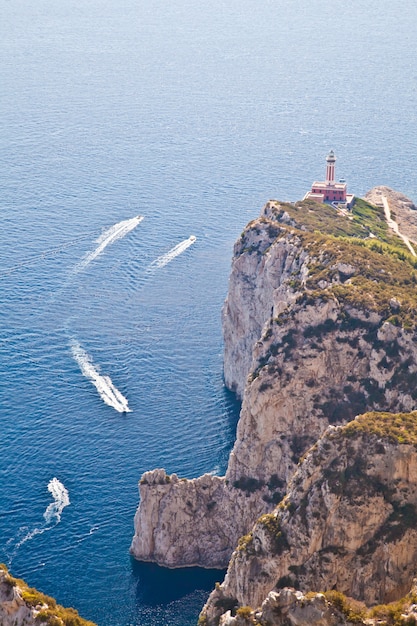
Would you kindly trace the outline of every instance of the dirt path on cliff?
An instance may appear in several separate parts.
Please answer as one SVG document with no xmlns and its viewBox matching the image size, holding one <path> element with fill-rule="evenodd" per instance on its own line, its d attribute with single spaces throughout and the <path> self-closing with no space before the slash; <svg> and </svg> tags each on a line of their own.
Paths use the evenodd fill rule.
<svg viewBox="0 0 417 626">
<path fill-rule="evenodd" d="M 391 212 L 388 200 L 386 196 L 382 194 L 382 201 L 384 209 L 385 217 L 388 225 L 404 242 L 407 246 L 413 256 L 416 257 L 417 255 L 413 247 L 410 242 L 409 238 L 400 232 L 398 224 L 395 220 L 393 220 L 391 216 Z"/>
</svg>

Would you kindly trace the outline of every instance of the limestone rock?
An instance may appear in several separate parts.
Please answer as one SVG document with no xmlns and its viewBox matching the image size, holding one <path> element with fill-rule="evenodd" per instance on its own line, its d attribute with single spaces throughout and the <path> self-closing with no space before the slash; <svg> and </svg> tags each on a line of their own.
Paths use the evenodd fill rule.
<svg viewBox="0 0 417 626">
<path fill-rule="evenodd" d="M 211 568 L 225 568 L 229 560 L 232 546 L 236 545 L 239 538 L 242 534 L 242 527 L 247 527 L 258 517 L 263 510 L 265 502 L 259 503 L 258 494 L 228 485 L 223 477 L 214 476 L 207 474 L 194 480 L 180 479 L 174 474 L 169 477 L 164 470 L 157 469 L 144 474 L 140 482 L 140 504 L 135 517 L 136 532 L 131 545 L 131 552 L 138 560 L 155 562 L 168 567 L 192 566 L 196 565 Z"/>
<path fill-rule="evenodd" d="M 300 626 L 303 624 L 313 626 L 340 626 L 346 623 L 345 617 L 328 602 L 323 594 L 317 594 L 312 597 L 307 598 L 302 592 L 291 589 L 285 588 L 277 592 L 270 592 L 262 604 L 261 613 L 263 619 L 277 626 L 285 626 L 285 624 L 293 626 Z"/>
<path fill-rule="evenodd" d="M 202 614 L 208 626 L 219 625 L 227 601 L 234 603 L 234 608 L 247 606 L 258 607 L 268 598 L 269 606 L 276 596 L 267 596 L 289 585 L 296 586 L 303 592 L 336 589 L 346 595 L 371 605 L 395 601 L 406 595 L 413 583 L 417 560 L 417 413 L 401 414 L 375 413 L 362 416 L 345 426 L 331 427 L 307 455 L 291 479 L 287 496 L 273 513 L 261 516 L 249 534 L 241 539 L 231 559 L 224 582 L 212 593 Z"/>
<path fill-rule="evenodd" d="M 234 247 L 233 264 L 228 293 L 223 310 L 224 356 L 224 373 L 226 385 L 242 398 L 248 374 L 251 369 L 254 345 L 261 339 L 264 327 L 270 319 L 278 316 L 295 298 L 295 294 L 286 282 L 293 276 L 301 276 L 308 271 L 305 265 L 308 255 L 303 249 L 299 239 L 265 218 L 261 218 L 249 224 Z"/>
<path fill-rule="evenodd" d="M 238 610 L 237 616 L 232 616 L 230 610 L 221 616 L 219 624 L 223 626 L 251 626 L 255 623 L 271 626 L 347 626 L 352 623 L 321 593 L 305 595 L 301 592 L 291 588 L 285 588 L 277 592 L 271 591 L 262 604 L 261 608 L 256 611 L 248 607 Z"/>
<path fill-rule="evenodd" d="M 170 567 L 193 565 L 225 568 L 240 536 L 246 534 L 259 516 L 272 511 L 283 495 L 300 458 L 332 424 L 345 423 L 364 411 L 411 411 L 417 408 L 417 345 L 415 327 L 417 306 L 411 286 L 416 279 L 413 267 L 372 247 L 346 241 L 346 231 L 356 238 L 369 239 L 369 227 L 354 223 L 328 207 L 304 204 L 291 206 L 270 201 L 263 210 L 261 217 L 248 225 L 235 246 L 228 295 L 223 312 L 225 347 L 225 380 L 243 399 L 236 440 L 224 478 L 209 476 L 187 481 L 167 477 L 163 470 L 145 474 L 140 484 L 140 505 L 135 518 L 135 533 L 130 551 L 138 559 L 151 560 Z M 339 240 L 333 232 L 344 235 Z M 316 233 L 319 225 L 323 233 Z"/>
<path fill-rule="evenodd" d="M 25 603 L 18 588 L 12 584 L 9 575 L 4 570 L 0 569 L 0 623 L 3 626 L 13 626 L 17 625 L 28 626 L 35 623 L 36 614 L 33 609 Z"/>
<path fill-rule="evenodd" d="M 22 580 L 12 577 L 4 566 L 0 565 L 0 626 L 47 626 L 51 624 L 64 626 L 70 623 L 79 626 L 95 626 L 93 622 L 82 619 L 74 609 L 66 609 L 56 604 L 55 600 L 27 586 Z"/>
</svg>

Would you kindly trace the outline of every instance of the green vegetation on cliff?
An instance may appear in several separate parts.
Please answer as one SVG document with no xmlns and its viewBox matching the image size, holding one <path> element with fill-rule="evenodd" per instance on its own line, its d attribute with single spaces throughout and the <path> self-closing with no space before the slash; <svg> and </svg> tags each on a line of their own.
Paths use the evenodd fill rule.
<svg viewBox="0 0 417 626">
<path fill-rule="evenodd" d="M 280 554 L 288 547 L 288 543 L 277 516 L 272 513 L 262 515 L 259 519 L 257 523 L 268 533 L 270 541 L 271 549 L 273 554 Z"/>
<path fill-rule="evenodd" d="M 29 586 L 21 579 L 16 578 L 10 575 L 5 564 L 0 564 L 0 569 L 6 574 L 2 582 L 11 587 L 18 587 L 22 598 L 26 604 L 30 607 L 36 608 L 38 612 L 35 619 L 38 624 L 46 624 L 49 626 L 97 626 L 92 622 L 81 618 L 77 611 L 72 608 L 66 608 L 56 603 L 55 599 L 44 594 Z"/>
<path fill-rule="evenodd" d="M 349 437 L 366 434 L 375 435 L 381 438 L 387 439 L 392 442 L 402 444 L 417 444 L 417 410 L 410 413 L 401 413 L 395 414 L 384 412 L 369 412 L 359 416 L 354 420 L 350 422 L 339 431 L 341 435 Z"/>
<path fill-rule="evenodd" d="M 417 622 L 414 615 L 409 615 L 408 612 L 411 606 L 416 604 L 417 600 L 417 596 L 412 592 L 398 601 L 387 604 L 375 606 L 369 609 L 364 604 L 346 596 L 340 592 L 333 590 L 324 592 L 325 597 L 332 605 L 344 615 L 350 624 L 356 624 L 374 626 L 416 626 Z M 308 593 L 306 597 L 314 597 L 315 593 Z"/>
<path fill-rule="evenodd" d="M 293 204 L 274 202 L 268 203 L 264 211 L 265 216 L 250 225 L 250 229 L 262 228 L 269 241 L 262 237 L 259 250 L 263 255 L 274 242 L 284 237 L 293 237 L 309 255 L 308 268 L 309 272 L 304 284 L 295 275 L 290 284 L 296 290 L 303 289 L 310 300 L 333 298 L 348 305 L 368 312 L 373 311 L 395 324 L 410 328 L 417 324 L 417 259 L 412 256 L 402 240 L 387 226 L 382 209 L 358 198 L 351 213 L 343 214 L 329 206 L 310 201 L 303 201 Z M 276 220 L 280 225 L 279 233 L 271 232 L 271 226 Z"/>
<path fill-rule="evenodd" d="M 281 221 L 285 211 L 289 216 L 297 229 L 301 228 L 310 232 L 318 232 L 339 237 L 346 237 L 364 239 L 375 237 L 387 243 L 397 244 L 405 250 L 408 250 L 401 240 L 389 229 L 384 216 L 384 208 L 375 206 L 362 199 L 356 198 L 352 211 L 346 214 L 336 211 L 333 207 L 310 200 L 300 201 L 294 204 L 271 201 L 268 206 L 277 220 Z"/>
</svg>

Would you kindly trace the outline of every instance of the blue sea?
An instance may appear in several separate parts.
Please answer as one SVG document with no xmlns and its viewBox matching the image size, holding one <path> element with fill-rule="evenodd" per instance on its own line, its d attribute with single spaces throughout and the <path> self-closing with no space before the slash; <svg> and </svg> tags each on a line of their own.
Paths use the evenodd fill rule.
<svg viewBox="0 0 417 626">
<path fill-rule="evenodd" d="M 131 561 L 129 550 L 138 498 L 137 482 L 144 471 L 159 467 L 186 477 L 225 472 L 240 407 L 223 385 L 220 311 L 226 294 L 234 239 L 270 198 L 295 201 L 324 173 L 325 156 L 332 147 L 337 155 L 337 176 L 346 178 L 349 191 L 360 196 L 376 184 L 386 184 L 417 200 L 416 154 L 417 150 L 417 5 L 407 0 L 328 0 L 290 1 L 104 0 L 1 0 L 0 27 L 0 484 L 0 556 L 12 573 L 103 626 L 186 626 L 194 624 L 209 590 L 224 572 L 199 570 L 170 570 Z"/>
</svg>

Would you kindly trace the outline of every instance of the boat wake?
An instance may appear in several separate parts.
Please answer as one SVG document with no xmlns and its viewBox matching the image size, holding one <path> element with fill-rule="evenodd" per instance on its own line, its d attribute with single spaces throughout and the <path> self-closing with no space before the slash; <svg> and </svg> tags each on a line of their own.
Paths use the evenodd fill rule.
<svg viewBox="0 0 417 626">
<path fill-rule="evenodd" d="M 48 483 L 48 490 L 51 494 L 54 501 L 49 505 L 44 513 L 45 522 L 49 525 L 53 523 L 55 525 L 61 521 L 61 515 L 64 508 L 70 504 L 69 495 L 67 490 L 63 484 L 55 477 Z"/>
<path fill-rule="evenodd" d="M 65 242 L 54 248 L 46 249 L 38 254 L 26 258 L 22 260 L 14 266 L 10 266 L 0 273 L 0 279 L 8 276 L 13 273 L 25 268 L 30 267 L 41 261 L 43 261 L 51 257 L 57 256 L 67 249 L 87 239 L 91 239 L 92 233 L 88 233 L 70 241 Z"/>
<path fill-rule="evenodd" d="M 10 567 L 17 552 L 23 544 L 32 539 L 36 536 L 52 529 L 60 522 L 63 509 L 70 504 L 69 495 L 67 490 L 63 484 L 55 477 L 49 481 L 47 488 L 52 495 L 53 501 L 48 506 L 43 515 L 45 524 L 30 531 L 27 527 L 21 527 L 18 532 L 17 537 L 10 539 L 6 545 L 11 548 L 11 552 L 8 554 Z"/>
<path fill-rule="evenodd" d="M 128 405 L 128 401 L 118 389 L 114 385 L 110 377 L 106 375 L 101 375 L 98 370 L 94 365 L 91 358 L 76 340 L 71 340 L 70 345 L 73 357 L 79 366 L 83 375 L 90 380 L 97 390 L 102 400 L 109 406 L 121 413 L 132 412 Z"/>
<path fill-rule="evenodd" d="M 97 246 L 94 250 L 86 254 L 86 255 L 75 268 L 75 273 L 77 273 L 84 269 L 105 250 L 106 247 L 114 243 L 125 236 L 140 224 L 144 217 L 139 215 L 133 218 L 119 222 L 103 232 L 101 236 L 96 240 Z"/>
<path fill-rule="evenodd" d="M 165 266 L 175 258 L 181 254 L 187 249 L 196 241 L 196 237 L 192 234 L 190 237 L 183 241 L 178 244 L 167 253 L 159 257 L 149 265 L 152 267 L 161 268 Z"/>
</svg>

